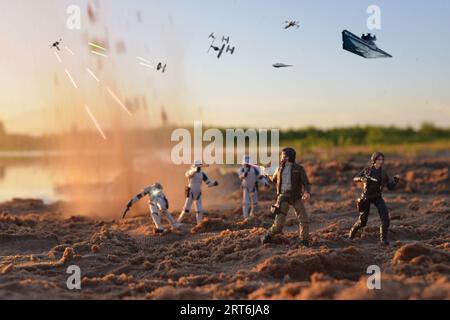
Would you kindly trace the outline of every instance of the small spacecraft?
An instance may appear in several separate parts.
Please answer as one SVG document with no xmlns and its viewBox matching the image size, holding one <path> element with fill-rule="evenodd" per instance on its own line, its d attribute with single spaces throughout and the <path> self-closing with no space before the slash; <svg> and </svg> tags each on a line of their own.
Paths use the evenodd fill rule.
<svg viewBox="0 0 450 320">
<path fill-rule="evenodd" d="M 299 29 L 300 25 L 298 21 L 286 21 L 282 24 L 284 24 L 284 29 L 288 29 L 292 27 L 296 27 L 296 29 Z"/>
<path fill-rule="evenodd" d="M 276 63 L 272 65 L 274 68 L 282 68 L 289 67 L 293 67 L 293 65 L 289 65 L 282 63 Z"/>
<path fill-rule="evenodd" d="M 56 48 L 59 52 L 60 50 L 60 46 L 62 43 L 62 39 L 58 39 L 60 40 L 56 41 L 50 45 L 50 48 Z"/>
<path fill-rule="evenodd" d="M 163 74 L 166 70 L 167 64 L 162 64 L 164 63 L 159 62 L 156 69 L 157 71 L 161 71 Z"/>
</svg>

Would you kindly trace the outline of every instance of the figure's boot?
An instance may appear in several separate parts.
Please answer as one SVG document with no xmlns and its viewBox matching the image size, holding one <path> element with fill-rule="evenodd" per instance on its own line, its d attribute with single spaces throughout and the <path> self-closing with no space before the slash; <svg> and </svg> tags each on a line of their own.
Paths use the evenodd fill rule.
<svg viewBox="0 0 450 320">
<path fill-rule="evenodd" d="M 267 231 L 261 239 L 262 244 L 266 244 L 272 242 L 273 238 L 271 234 L 268 232 Z"/>
<path fill-rule="evenodd" d="M 388 227 L 383 225 L 382 225 L 380 227 L 380 241 L 382 246 L 389 246 L 388 235 Z"/>
<path fill-rule="evenodd" d="M 152 219 L 154 223 L 155 227 L 155 233 L 162 233 L 166 231 L 162 225 L 160 217 L 158 213 L 154 212 L 155 213 L 151 213 Z"/>
<path fill-rule="evenodd" d="M 249 214 L 252 219 L 253 217 L 254 219 L 255 215 L 256 210 L 257 212 L 258 206 L 257 204 L 253 204 L 252 208 L 251 206 L 250 214 Z"/>
<path fill-rule="evenodd" d="M 167 219 L 169 222 L 172 228 L 172 229 L 176 230 L 180 228 L 181 226 L 181 224 L 177 223 L 171 214 L 172 213 L 166 212 L 166 215 Z"/>
<path fill-rule="evenodd" d="M 299 244 L 304 247 L 309 247 L 310 245 L 310 243 L 308 239 L 303 239 L 305 240 L 300 240 Z"/>
<path fill-rule="evenodd" d="M 197 224 L 200 224 L 203 220 L 203 213 L 201 212 L 197 212 L 196 214 L 196 218 Z"/>
<path fill-rule="evenodd" d="M 354 224 L 349 233 L 349 235 L 348 235 L 350 239 L 354 239 L 357 233 L 361 227 L 361 226 L 358 222 Z"/>
<path fill-rule="evenodd" d="M 247 206 L 244 206 L 243 209 L 243 218 L 246 219 L 249 217 L 249 211 Z"/>
<path fill-rule="evenodd" d="M 300 237 L 301 240 L 300 243 L 302 246 L 309 247 L 309 221 L 300 221 L 299 229 Z"/>
</svg>

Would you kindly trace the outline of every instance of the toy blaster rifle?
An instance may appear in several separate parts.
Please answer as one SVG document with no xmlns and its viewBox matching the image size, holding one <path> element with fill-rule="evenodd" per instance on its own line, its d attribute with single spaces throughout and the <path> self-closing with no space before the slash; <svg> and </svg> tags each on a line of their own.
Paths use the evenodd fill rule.
<svg viewBox="0 0 450 320">
<path fill-rule="evenodd" d="M 129 202 L 127 205 L 127 206 L 123 213 L 122 219 L 125 219 L 126 216 L 131 207 L 131 203 Z"/>
<path fill-rule="evenodd" d="M 374 178 L 367 174 L 366 174 L 362 177 L 365 178 L 367 181 L 378 182 L 378 180 Z"/>
</svg>

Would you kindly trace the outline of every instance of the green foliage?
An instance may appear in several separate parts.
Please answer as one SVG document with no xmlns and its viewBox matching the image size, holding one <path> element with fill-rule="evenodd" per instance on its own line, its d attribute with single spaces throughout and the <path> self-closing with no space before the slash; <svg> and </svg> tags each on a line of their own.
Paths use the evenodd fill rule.
<svg viewBox="0 0 450 320">
<path fill-rule="evenodd" d="M 281 144 L 288 142 L 294 143 L 299 146 L 308 148 L 313 146 L 328 147 L 357 146 L 393 145 L 402 144 L 427 143 L 446 140 L 450 140 L 450 128 L 447 129 L 439 128 L 430 123 L 425 123 L 418 129 L 414 129 L 410 127 L 404 128 L 400 128 L 392 126 L 388 127 L 374 126 L 367 126 L 363 127 L 359 126 L 343 128 L 336 128 L 324 130 L 317 129 L 312 127 L 303 129 L 283 131 L 280 135 Z"/>
</svg>

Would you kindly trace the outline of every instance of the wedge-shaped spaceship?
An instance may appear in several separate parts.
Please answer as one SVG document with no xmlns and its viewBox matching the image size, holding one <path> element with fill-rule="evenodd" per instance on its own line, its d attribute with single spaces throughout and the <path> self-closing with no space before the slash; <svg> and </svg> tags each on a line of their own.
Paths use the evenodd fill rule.
<svg viewBox="0 0 450 320">
<path fill-rule="evenodd" d="M 375 43 L 376 39 L 376 36 L 369 34 L 371 33 L 361 35 L 361 38 L 346 30 L 342 31 L 343 43 L 343 49 L 363 57 L 366 58 L 391 58 L 392 56 L 388 53 L 378 48 Z"/>
</svg>

